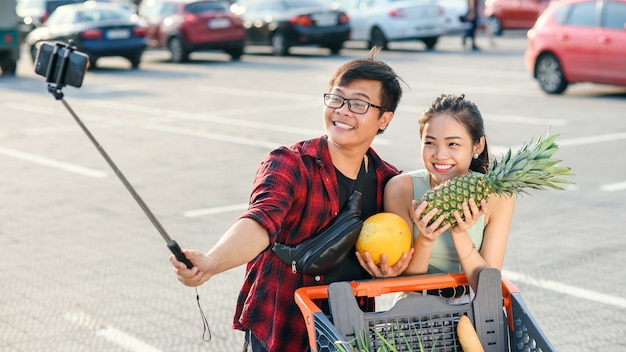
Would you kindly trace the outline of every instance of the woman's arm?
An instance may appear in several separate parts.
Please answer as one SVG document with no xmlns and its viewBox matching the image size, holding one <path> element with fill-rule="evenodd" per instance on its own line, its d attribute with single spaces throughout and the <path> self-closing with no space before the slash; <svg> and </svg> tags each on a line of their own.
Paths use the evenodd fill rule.
<svg viewBox="0 0 626 352">
<path fill-rule="evenodd" d="M 407 223 L 413 232 L 412 213 L 413 187 L 411 176 L 408 174 L 401 174 L 391 178 L 385 186 L 384 195 L 384 211 L 394 213 L 401 216 Z"/>
<path fill-rule="evenodd" d="M 486 223 L 482 245 L 480 252 L 475 248 L 467 231 L 460 226 L 456 226 L 451 229 L 452 237 L 463 271 L 466 275 L 470 284 L 475 291 L 477 287 L 478 273 L 485 268 L 496 268 L 501 270 L 504 260 L 509 233 L 514 211 L 515 199 L 506 195 L 498 196 L 492 194 L 489 199 L 485 222 Z M 477 214 L 478 208 L 474 208 L 471 212 Z"/>
</svg>

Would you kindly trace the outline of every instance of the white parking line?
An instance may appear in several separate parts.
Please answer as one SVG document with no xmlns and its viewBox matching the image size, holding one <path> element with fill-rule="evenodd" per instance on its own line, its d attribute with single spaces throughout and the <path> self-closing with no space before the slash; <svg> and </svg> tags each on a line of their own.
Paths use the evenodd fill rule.
<svg viewBox="0 0 626 352">
<path fill-rule="evenodd" d="M 85 100 L 83 103 L 93 107 L 100 107 L 110 109 L 114 109 L 127 112 L 134 114 L 152 115 L 162 117 L 166 117 L 173 120 L 188 120 L 219 124 L 231 126 L 258 129 L 298 135 L 317 136 L 322 132 L 319 130 L 257 122 L 258 121 L 238 119 L 231 117 L 223 117 L 213 113 L 192 113 L 183 111 L 159 108 L 155 108 L 125 103 L 117 103 L 112 107 L 110 103 L 96 100 Z M 259 107 L 251 107 L 249 111 L 256 111 Z"/>
<path fill-rule="evenodd" d="M 98 178 L 103 178 L 108 177 L 106 173 L 101 171 L 83 167 L 63 162 L 58 161 L 40 156 L 15 150 L 0 147 L 0 154 L 18 159 L 35 163 L 46 166 L 81 175 Z"/>
<path fill-rule="evenodd" d="M 301 94 L 289 92 L 279 92 L 263 90 L 258 90 L 246 88 L 245 89 L 232 87 L 213 86 L 203 85 L 197 85 L 193 91 L 205 91 L 209 93 L 218 94 L 231 95 L 239 98 L 244 96 L 248 96 L 258 98 L 260 97 L 265 98 L 271 98 L 283 101 L 287 100 L 304 101 L 312 101 L 314 97 L 309 94 Z M 322 93 L 317 100 L 322 101 Z"/>
<path fill-rule="evenodd" d="M 610 133 L 612 134 L 607 134 L 566 139 L 558 140 L 557 143 L 560 147 L 565 146 L 576 146 L 589 144 L 611 142 L 626 139 L 626 133 Z M 626 182 L 618 182 L 600 186 L 600 190 L 609 192 L 626 190 Z M 503 155 L 510 148 L 505 146 L 497 146 L 489 146 L 490 153 L 497 156 Z M 520 146 L 510 147 L 513 151 L 518 150 Z M 566 189 L 572 189 L 570 186 Z"/>
<path fill-rule="evenodd" d="M 626 308 L 626 299 L 601 293 L 596 292 L 578 287 L 560 283 L 555 281 L 540 279 L 521 273 L 506 270 L 502 270 L 502 275 L 512 281 L 518 281 L 530 285 L 557 292 L 563 294 L 584 299 L 622 308 Z"/>
<path fill-rule="evenodd" d="M 564 126 L 569 124 L 568 120 L 544 118 L 527 116 L 506 115 L 494 113 L 484 112 L 482 114 L 484 121 L 491 121 L 508 123 L 553 126 Z M 424 109 L 417 106 L 403 105 L 399 106 L 398 110 L 406 113 L 421 114 Z"/>
<path fill-rule="evenodd" d="M 251 120 L 245 120 L 229 117 L 219 116 L 215 114 L 199 113 L 192 113 L 181 111 L 158 108 L 153 108 L 144 106 L 122 103 L 117 103 L 113 106 L 106 102 L 94 100 L 87 100 L 83 101 L 90 106 L 99 107 L 114 108 L 121 111 L 129 112 L 135 114 L 142 114 L 159 116 L 174 120 L 188 120 L 219 124 L 223 125 L 277 132 L 284 134 L 288 134 L 304 136 L 308 138 L 317 137 L 323 132 L 316 129 L 312 129 L 259 122 Z M 253 114 L 259 107 L 250 107 L 227 110 L 220 112 L 226 115 L 233 113 L 242 114 L 246 111 Z M 377 136 L 372 144 L 377 145 L 391 145 L 390 141 L 379 136 Z M 228 142 L 229 138 L 221 136 L 218 140 Z M 281 110 L 286 109 L 285 103 L 277 107 Z M 254 139 L 245 138 L 249 143 L 253 143 Z M 163 128 L 161 132 L 168 132 L 168 128 Z M 265 111 L 271 108 L 264 106 Z M 219 136 L 216 133 L 212 136 Z M 152 125 L 143 125 L 146 126 L 154 126 Z M 258 142 L 262 144 L 266 142 Z M 286 107 L 292 109 L 291 107 Z"/>
<path fill-rule="evenodd" d="M 626 132 L 622 133 L 616 133 L 606 134 L 576 138 L 562 139 L 558 139 L 556 142 L 559 147 L 568 146 L 575 146 L 589 144 L 601 143 L 621 140 L 626 139 Z M 520 145 L 507 147 L 508 146 L 497 146 L 489 146 L 490 153 L 497 155 L 501 153 L 504 154 L 510 148 L 514 152 L 520 148 Z"/>
<path fill-rule="evenodd" d="M 494 114 L 485 114 L 484 120 L 489 121 L 493 121 L 511 123 L 537 125 L 559 126 L 563 126 L 570 125 L 568 121 L 561 119 L 555 119 L 543 118 L 524 116 L 504 115 Z"/>
<path fill-rule="evenodd" d="M 622 182 L 618 183 L 615 183 L 603 185 L 600 189 L 603 191 L 615 191 L 626 190 L 626 182 Z"/>
<path fill-rule="evenodd" d="M 561 140 L 556 143 L 560 146 L 569 146 L 589 144 L 607 142 L 619 140 L 626 139 L 626 132 L 622 133 L 616 133 L 600 135 L 590 136 L 578 138 L 566 139 Z"/>
<path fill-rule="evenodd" d="M 78 312 L 67 312 L 64 317 L 66 320 L 88 329 L 92 330 L 95 334 L 128 351 L 147 352 L 159 352 L 160 350 L 120 330 L 110 326 L 106 326 L 100 323 L 91 317 L 82 312 L 78 311 Z"/>
<path fill-rule="evenodd" d="M 274 149 L 280 146 L 279 144 L 267 141 L 258 140 L 246 138 L 242 138 L 228 135 L 205 132 L 201 132 L 196 130 L 184 129 L 179 128 L 155 125 L 141 125 L 138 126 L 144 129 L 180 135 L 200 138 L 222 142 L 256 147 L 260 147 L 270 149 Z"/>
</svg>

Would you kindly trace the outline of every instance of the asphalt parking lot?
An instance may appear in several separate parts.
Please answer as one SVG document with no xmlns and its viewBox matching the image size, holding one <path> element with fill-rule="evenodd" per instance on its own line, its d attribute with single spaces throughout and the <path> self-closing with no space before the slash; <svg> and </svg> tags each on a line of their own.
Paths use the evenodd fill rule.
<svg viewBox="0 0 626 352">
<path fill-rule="evenodd" d="M 29 58 L 24 54 L 16 77 L 0 77 L 0 330 L 0 351 L 239 351 L 243 334 L 231 329 L 233 311 L 244 272 L 242 267 L 223 273 L 199 288 L 200 300 L 211 327 L 212 342 L 202 342 L 202 323 L 193 289 L 182 286 L 172 273 L 165 243 L 61 103 L 48 94 L 43 77 L 34 74 Z M 626 167 L 622 152 L 626 146 L 626 88 L 583 84 L 574 86 L 561 96 L 546 96 L 523 68 L 524 33 L 512 33 L 496 39 L 498 45 L 475 52 L 461 51 L 459 37 L 444 37 L 435 52 L 426 51 L 417 43 L 400 43 L 379 56 L 394 67 L 406 81 L 406 92 L 388 132 L 378 137 L 374 146 L 381 155 L 405 171 L 418 168 L 417 116 L 430 100 L 442 92 L 464 93 L 478 104 L 485 118 L 491 153 L 501 152 L 548 131 L 561 134 L 558 156 L 576 172 L 576 185 L 564 191 L 537 192 L 518 201 L 503 273 L 518 287 L 541 328 L 559 351 L 626 351 L 626 277 L 623 272 L 626 241 L 620 221 L 626 213 Z M 367 55 L 357 44 L 333 57 L 322 50 L 304 48 L 287 57 L 273 57 L 260 48 L 253 48 L 238 62 L 229 62 L 222 54 L 195 53 L 190 64 L 167 64 L 168 53 L 154 50 L 145 54 L 140 70 L 130 71 L 123 59 L 103 59 L 98 70 L 88 71 L 83 88 L 65 88 L 65 100 L 80 116 L 172 236 L 184 247 L 208 250 L 245 207 L 256 166 L 271 148 L 321 134 L 322 95 L 332 70 L 349 59 Z"/>
</svg>

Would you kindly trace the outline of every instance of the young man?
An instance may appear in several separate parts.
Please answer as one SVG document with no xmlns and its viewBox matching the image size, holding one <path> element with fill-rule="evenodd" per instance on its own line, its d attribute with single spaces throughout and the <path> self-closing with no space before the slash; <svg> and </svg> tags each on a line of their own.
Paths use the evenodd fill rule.
<svg viewBox="0 0 626 352">
<path fill-rule="evenodd" d="M 306 327 L 294 299 L 294 292 L 298 287 L 326 284 L 336 281 L 365 279 L 371 276 L 359 264 L 353 250 L 340 265 L 323 275 L 313 276 L 294 271 L 290 265 L 283 263 L 270 247 L 276 242 L 294 246 L 317 234 L 339 213 L 358 183 L 357 189 L 363 193 L 361 215 L 363 219 L 382 210 L 384 185 L 392 177 L 400 172 L 394 167 L 382 160 L 370 146 L 376 135 L 384 131 L 392 119 L 402 94 L 399 77 L 388 65 L 373 58 L 377 50 L 372 50 L 368 59 L 355 59 L 339 67 L 330 78 L 328 93 L 323 95 L 325 136 L 299 142 L 289 147 L 281 147 L 271 152 L 257 170 L 249 203 L 249 208 L 207 253 L 191 250 L 182 250 L 194 266 L 191 270 L 171 256 L 170 260 L 180 281 L 187 286 L 198 286 L 216 274 L 247 263 L 246 276 L 238 300 L 233 327 L 246 332 L 245 351 L 307 351 L 309 347 Z M 373 274 L 386 276 L 397 275 L 405 269 L 412 253 L 408 253 L 391 269 L 385 263 Z M 367 255 L 369 267 L 375 266 Z"/>
</svg>

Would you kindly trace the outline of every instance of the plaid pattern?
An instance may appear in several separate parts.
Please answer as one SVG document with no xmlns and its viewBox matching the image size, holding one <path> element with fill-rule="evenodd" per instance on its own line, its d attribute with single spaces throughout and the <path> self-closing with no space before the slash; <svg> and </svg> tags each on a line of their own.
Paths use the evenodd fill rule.
<svg viewBox="0 0 626 352">
<path fill-rule="evenodd" d="M 327 136 L 303 141 L 289 147 L 281 147 L 271 152 L 258 168 L 251 195 L 249 208 L 241 217 L 251 218 L 263 226 L 269 233 L 271 245 L 277 241 L 289 245 L 298 244 L 325 227 L 339 211 L 338 184 L 327 144 Z M 323 276 L 319 282 L 312 276 L 292 272 L 291 267 L 285 264 L 268 248 L 247 264 L 246 275 L 238 300 L 233 326 L 237 330 L 250 330 L 264 344 L 268 351 L 296 352 L 309 351 L 309 343 L 303 318 L 294 300 L 294 291 L 300 287 L 324 284 Z M 370 148 L 368 155 L 371 164 L 375 167 L 377 178 L 376 200 L 378 211 L 382 211 L 384 185 L 393 176 L 400 173 L 395 167 L 385 162 Z"/>
</svg>

